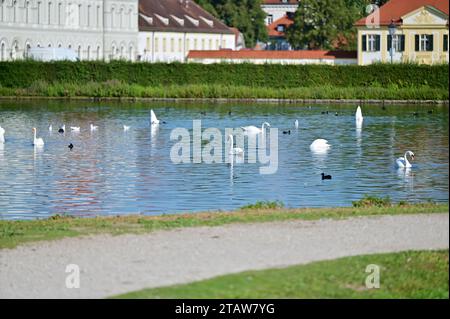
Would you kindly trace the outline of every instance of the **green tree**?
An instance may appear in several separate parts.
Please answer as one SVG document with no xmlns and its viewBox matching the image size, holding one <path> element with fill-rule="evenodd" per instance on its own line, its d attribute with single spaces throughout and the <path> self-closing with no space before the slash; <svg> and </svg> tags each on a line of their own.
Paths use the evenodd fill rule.
<svg viewBox="0 0 450 319">
<path fill-rule="evenodd" d="M 201 6 L 229 26 L 239 29 L 244 35 L 247 46 L 252 47 L 256 44 L 257 41 L 267 41 L 268 38 L 267 31 L 264 21 L 266 14 L 261 8 L 261 4 L 262 0 L 194 0 Z"/>
<path fill-rule="evenodd" d="M 364 16 L 365 12 L 365 7 L 372 1 L 366 0 L 302 0 L 294 16 L 294 23 L 287 30 L 286 35 L 287 39 L 292 46 L 297 49 L 339 49 L 348 50 L 356 48 L 356 31 L 353 25 L 355 21 Z"/>
</svg>

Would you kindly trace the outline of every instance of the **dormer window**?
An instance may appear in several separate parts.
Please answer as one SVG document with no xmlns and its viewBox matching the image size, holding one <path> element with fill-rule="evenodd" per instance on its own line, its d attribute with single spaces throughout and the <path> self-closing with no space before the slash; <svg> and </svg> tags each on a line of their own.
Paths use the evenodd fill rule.
<svg viewBox="0 0 450 319">
<path fill-rule="evenodd" d="M 149 24 L 152 25 L 153 23 L 153 18 L 151 17 L 149 17 L 141 13 L 138 14 Z"/>
<path fill-rule="evenodd" d="M 277 24 L 276 30 L 279 32 L 285 32 L 285 25 L 283 24 L 279 24 L 278 26 Z"/>
<path fill-rule="evenodd" d="M 172 15 L 171 16 L 179 25 L 184 26 L 184 19 L 180 18 L 176 17 L 178 16 Z"/>
<path fill-rule="evenodd" d="M 169 19 L 159 15 L 155 13 L 154 15 L 165 25 L 168 26 L 169 24 Z"/>
<path fill-rule="evenodd" d="M 197 27 L 199 26 L 199 20 L 197 20 L 187 15 L 184 16 L 193 24 Z"/>
<path fill-rule="evenodd" d="M 200 20 L 201 19 L 207 24 L 211 27 L 215 26 L 214 25 L 213 21 L 202 16 L 199 16 Z"/>
</svg>

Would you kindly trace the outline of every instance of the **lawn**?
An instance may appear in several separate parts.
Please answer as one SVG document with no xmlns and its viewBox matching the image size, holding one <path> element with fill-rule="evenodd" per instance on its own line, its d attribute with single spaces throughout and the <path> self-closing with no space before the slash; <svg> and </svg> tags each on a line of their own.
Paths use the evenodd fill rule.
<svg viewBox="0 0 450 319">
<path fill-rule="evenodd" d="M 260 271 L 249 271 L 236 274 L 222 276 L 188 284 L 144 290 L 117 296 L 117 298 L 184 298 L 188 299 L 209 298 L 231 299 L 236 298 L 379 298 L 411 298 L 415 299 L 432 298 L 449 298 L 449 250 L 440 251 L 410 251 L 406 252 L 348 257 L 335 260 L 317 262 L 305 265 L 299 265 L 281 269 L 271 269 Z M 366 287 L 366 277 L 371 274 L 364 271 L 369 264 L 379 265 L 380 287 L 370 289 Z"/>
</svg>

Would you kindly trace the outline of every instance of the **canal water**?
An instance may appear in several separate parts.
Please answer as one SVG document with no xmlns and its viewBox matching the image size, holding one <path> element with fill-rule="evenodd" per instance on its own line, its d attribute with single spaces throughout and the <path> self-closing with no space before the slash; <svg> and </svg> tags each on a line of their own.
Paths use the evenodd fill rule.
<svg viewBox="0 0 450 319">
<path fill-rule="evenodd" d="M 44 218 L 56 214 L 69 214 L 79 216 L 126 214 L 158 215 L 168 213 L 181 213 L 211 210 L 229 210 L 260 201 L 280 201 L 289 207 L 315 207 L 348 206 L 365 195 L 388 196 L 394 201 L 423 201 L 448 202 L 449 146 L 448 106 L 407 105 L 363 106 L 364 123 L 361 130 L 356 129 L 354 117 L 356 105 L 321 105 L 221 103 L 215 104 L 168 102 L 143 103 L 42 101 L 0 101 L 0 124 L 6 131 L 4 144 L 0 144 L 0 219 L 25 219 Z M 185 128 L 192 134 L 193 120 L 201 120 L 201 128 L 218 128 L 224 135 L 224 129 L 252 125 L 260 127 L 265 120 L 278 130 L 278 156 L 277 169 L 274 174 L 260 174 L 261 163 L 247 163 L 247 153 L 242 160 L 232 163 L 189 163 L 176 164 L 170 159 L 171 150 L 177 141 L 170 139 L 171 133 L 175 128 Z M 395 160 L 408 150 L 415 152 L 414 168 L 407 170 L 395 168 Z M 317 138 L 327 139 L 331 147 L 325 154 L 313 154 L 308 146 Z M 37 135 L 45 140 L 44 148 L 33 147 L 32 127 L 37 127 Z M 164 123 L 153 129 L 149 124 L 151 108 Z M 321 172 L 332 175 L 332 180 L 321 180 Z M 66 124 L 66 133 L 57 133 L 61 124 Z M 80 126 L 80 132 L 71 132 L 70 126 Z M 88 126 L 92 123 L 99 128 L 91 133 Z M 293 126 L 296 119 L 300 122 L 298 130 Z M 54 127 L 51 133 L 48 129 L 49 123 Z M 192 149 L 189 156 L 193 157 L 196 151 Z M 75 147 L 71 150 L 67 147 L 71 143 Z M 124 132 L 123 125 L 131 126 Z M 244 152 L 250 152 L 245 144 Z"/>
</svg>

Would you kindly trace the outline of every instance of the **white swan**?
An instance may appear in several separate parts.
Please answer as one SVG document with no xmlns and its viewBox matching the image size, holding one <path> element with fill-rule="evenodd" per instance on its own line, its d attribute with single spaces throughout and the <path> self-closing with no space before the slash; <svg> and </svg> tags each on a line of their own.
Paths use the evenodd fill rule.
<svg viewBox="0 0 450 319">
<path fill-rule="evenodd" d="M 5 129 L 0 126 L 0 144 L 3 144 L 5 141 L 4 135 L 5 131 Z"/>
<path fill-rule="evenodd" d="M 270 127 L 270 124 L 267 122 L 263 122 L 265 123 L 262 123 L 261 129 L 255 126 L 249 126 L 241 127 L 244 131 L 245 134 L 259 134 L 263 133 L 264 136 L 265 130 L 265 126 Z"/>
<path fill-rule="evenodd" d="M 75 132 L 80 132 L 80 127 L 71 127 L 71 130 Z"/>
<path fill-rule="evenodd" d="M 331 146 L 329 145 L 327 140 L 323 139 L 317 139 L 313 141 L 313 142 L 310 146 L 310 150 L 314 152 L 326 152 Z"/>
<path fill-rule="evenodd" d="M 160 120 L 158 120 L 152 108 L 150 112 L 151 114 L 151 125 L 156 125 L 160 124 Z"/>
<path fill-rule="evenodd" d="M 363 117 L 362 113 L 361 108 L 362 107 L 358 106 L 356 111 L 355 116 L 356 125 L 357 127 L 361 127 L 363 122 Z"/>
<path fill-rule="evenodd" d="M 406 151 L 403 157 L 399 157 L 396 161 L 396 163 L 397 167 L 402 168 L 411 168 L 412 166 L 412 164 L 408 161 L 407 157 L 408 155 L 411 156 L 411 160 L 414 160 L 415 156 L 413 152 L 411 151 Z"/>
<path fill-rule="evenodd" d="M 294 123 L 295 128 L 298 129 L 299 127 L 299 121 L 297 120 L 295 120 Z"/>
<path fill-rule="evenodd" d="M 52 132 L 52 124 L 50 124 L 48 128 L 49 132 Z"/>
<path fill-rule="evenodd" d="M 36 146 L 43 146 L 44 144 L 44 142 L 42 138 L 36 138 L 36 134 L 37 132 L 36 128 L 34 128 L 32 129 L 34 134 L 33 145 Z"/>
<path fill-rule="evenodd" d="M 91 122 L 90 126 L 90 130 L 93 131 L 97 130 L 98 128 L 98 126 L 94 126 Z"/>
<path fill-rule="evenodd" d="M 123 129 L 124 131 L 128 131 L 130 128 L 130 126 L 123 125 Z"/>
<path fill-rule="evenodd" d="M 231 135 L 228 135 L 228 139 L 230 142 L 229 155 L 243 155 L 244 153 L 243 149 L 241 148 L 235 148 L 234 146 L 234 142 L 233 135 L 229 134 Z"/>
</svg>

